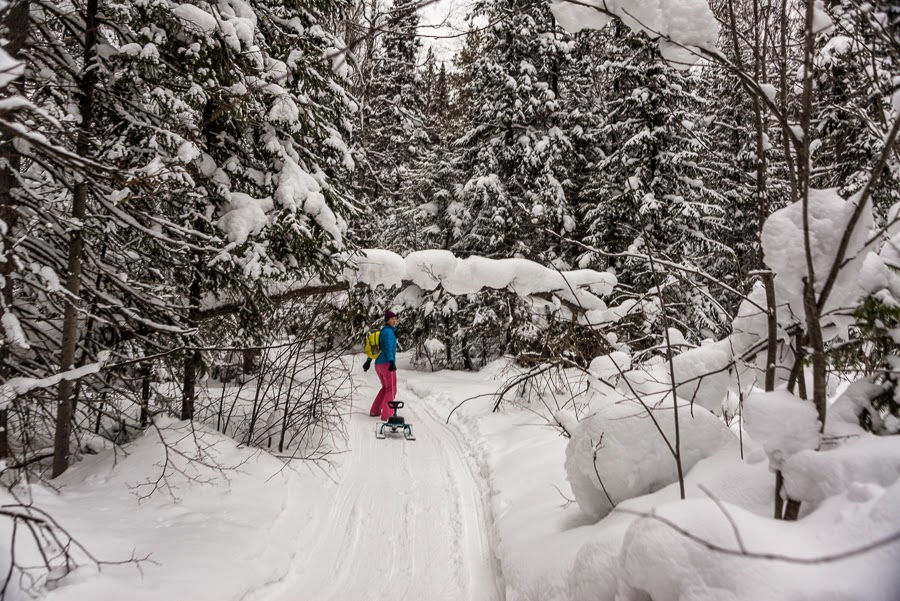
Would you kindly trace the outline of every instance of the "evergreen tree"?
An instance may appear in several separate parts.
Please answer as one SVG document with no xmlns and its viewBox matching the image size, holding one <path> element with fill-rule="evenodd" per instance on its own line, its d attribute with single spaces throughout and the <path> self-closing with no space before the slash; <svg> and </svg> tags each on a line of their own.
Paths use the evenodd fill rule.
<svg viewBox="0 0 900 601">
<path fill-rule="evenodd" d="M 712 273 L 721 273 L 734 265 L 729 250 L 718 241 L 727 226 L 721 196 L 703 180 L 712 173 L 702 156 L 709 146 L 700 119 L 705 101 L 694 93 L 697 84 L 691 74 L 666 65 L 658 58 L 656 46 L 646 35 L 620 30 L 610 40 L 601 71 L 607 96 L 601 100 L 606 110 L 599 140 L 605 156 L 597 165 L 585 213 L 589 243 L 611 253 L 634 252 L 653 255 Z M 716 332 L 726 325 L 726 316 L 707 293 L 705 284 L 682 279 L 680 285 L 668 286 L 669 304 L 683 321 L 680 326 L 693 332 L 703 328 Z M 613 262 L 619 280 L 641 292 L 659 286 L 647 260 L 625 258 Z"/>
<path fill-rule="evenodd" d="M 561 98 L 560 76 L 572 61 L 573 39 L 557 28 L 548 7 L 505 0 L 497 3 L 478 2 L 473 9 L 473 17 L 497 23 L 481 33 L 475 58 L 465 67 L 463 88 L 460 92 L 465 130 L 457 142 L 461 150 L 460 167 L 469 176 L 462 189 L 464 206 L 473 219 L 457 246 L 460 250 L 481 252 L 489 256 L 511 256 L 517 254 L 533 258 L 539 257 L 552 238 L 544 229 L 564 236 L 575 228 L 574 210 L 567 193 L 573 146 L 583 130 L 576 122 L 580 115 L 567 107 Z"/>
<path fill-rule="evenodd" d="M 20 270 L 9 279 L 24 343 L 40 351 L 37 364 L 21 355 L 9 360 L 7 376 L 47 377 L 76 366 L 102 361 L 101 348 L 128 357 L 204 341 L 204 306 L 221 296 L 226 301 L 246 300 L 239 325 L 249 337 L 270 281 L 329 276 L 336 268 L 329 255 L 343 247 L 348 200 L 342 182 L 353 165 L 345 144 L 353 102 L 343 91 L 326 54 L 335 44 L 300 2 L 247 3 L 240 0 L 173 5 L 162 3 L 109 3 L 93 0 L 74 12 L 39 10 L 23 20 L 26 40 L 21 52 L 27 68 L 22 88 L 44 117 L 38 125 L 42 138 L 55 144 L 48 153 L 22 136 L 14 181 L 20 182 L 19 190 L 5 190 L 4 198 L 15 198 L 11 234 L 19 238 Z M 67 467 L 70 422 L 85 419 L 76 415 L 78 394 L 90 403 L 98 388 L 110 385 L 113 374 L 105 372 L 96 385 L 74 387 L 68 379 L 59 386 L 54 474 Z M 193 350 L 184 358 L 182 417 L 191 418 L 201 355 Z M 339 10 L 339 5 L 323 3 L 318 10 Z M 62 329 L 45 327 L 61 320 Z M 97 26 L 101 14 L 107 26 Z"/>
<path fill-rule="evenodd" d="M 470 32 L 456 62 L 451 109 L 433 111 L 431 132 L 453 137 L 447 141 L 443 155 L 431 155 L 427 210 L 421 220 L 429 224 L 425 240 L 463 255 L 475 254 L 500 258 L 523 256 L 567 267 L 575 254 L 561 242 L 576 231 L 573 207 L 578 197 L 580 176 L 590 146 L 587 141 L 592 101 L 580 92 L 587 86 L 574 58 L 577 42 L 557 28 L 547 7 L 505 2 L 476 4 L 474 15 L 498 23 L 487 30 Z M 501 354 L 546 344 L 537 340 L 536 316 L 529 304 L 500 290 L 455 299 L 441 293 L 426 301 L 421 331 L 441 339 L 459 365 L 471 369 Z M 444 105 L 442 85 L 438 76 L 432 96 Z"/>
<path fill-rule="evenodd" d="M 868 181 L 869 172 L 860 165 L 871 166 L 883 150 L 885 137 L 890 127 L 891 99 L 900 62 L 900 43 L 889 43 L 878 17 L 872 15 L 872 11 L 846 0 L 831 7 L 837 26 L 831 32 L 819 36 L 814 73 L 818 103 L 814 110 L 815 118 L 814 126 L 817 143 L 813 157 L 819 168 L 814 182 L 821 188 L 838 187 L 842 196 L 848 197 L 861 190 Z M 887 168 L 873 197 L 873 204 L 883 218 L 890 206 L 900 200 L 900 174 Z"/>
<path fill-rule="evenodd" d="M 397 0 L 387 13 L 382 32 L 377 38 L 364 102 L 365 120 L 365 145 L 363 149 L 366 163 L 366 175 L 364 184 L 369 213 L 375 217 L 366 224 L 371 236 L 383 247 L 396 249 L 397 227 L 408 215 L 409 209 L 415 206 L 412 196 L 410 170 L 429 142 L 423 128 L 423 117 L 425 98 L 417 65 L 420 43 L 417 36 L 419 20 L 414 0 Z"/>
</svg>

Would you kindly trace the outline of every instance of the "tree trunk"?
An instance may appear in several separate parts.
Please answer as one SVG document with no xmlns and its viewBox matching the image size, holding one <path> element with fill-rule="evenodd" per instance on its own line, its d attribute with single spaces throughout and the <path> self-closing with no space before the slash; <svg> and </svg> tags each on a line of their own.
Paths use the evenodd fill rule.
<svg viewBox="0 0 900 601">
<path fill-rule="evenodd" d="M 151 395 L 151 386 L 152 364 L 146 362 L 141 369 L 141 375 L 142 387 L 140 417 L 139 419 L 141 428 L 146 427 L 149 421 L 149 407 Z"/>
<path fill-rule="evenodd" d="M 801 503 L 802 502 L 788 498 L 786 506 L 784 516 L 784 520 L 789 521 L 794 521 L 798 520 Z"/>
<path fill-rule="evenodd" d="M 784 502 L 781 493 L 783 486 L 783 475 L 781 470 L 777 470 L 775 476 L 774 507 L 774 519 L 779 520 L 783 519 L 784 509 Z"/>
<path fill-rule="evenodd" d="M 2 289 L 3 312 L 10 311 L 13 304 L 13 283 L 11 276 L 14 265 L 11 241 L 18 222 L 18 204 L 13 192 L 18 186 L 18 174 L 21 164 L 20 156 L 15 150 L 10 137 L 3 134 L 0 138 L 0 219 L 5 225 L 5 233 L 0 236 L 3 257 L 0 261 L 0 278 L 3 282 Z M 19 58 L 29 30 L 29 20 L 30 0 L 20 0 L 13 3 L 7 12 L 4 24 L 8 38 L 7 44 L 3 47 L 12 58 Z M 8 410 L 3 408 L 0 412 L 0 459 L 10 457 L 8 426 Z M 5 383 L 12 375 L 8 362 L 10 347 L 8 341 L 0 346 L 0 380 Z M 16 90 L 15 82 L 8 85 L 8 89 Z"/>
<path fill-rule="evenodd" d="M 200 351 L 196 350 L 190 353 L 184 364 L 184 379 L 182 393 L 182 405 L 180 419 L 185 420 L 192 420 L 194 416 L 196 392 L 196 381 L 202 365 L 202 357 Z M 196 327 L 199 322 L 199 306 L 201 298 L 201 282 L 200 275 L 204 266 L 202 256 L 198 254 L 194 259 L 192 270 L 193 275 L 189 289 L 189 310 L 188 323 L 189 327 Z M 196 229 L 201 230 L 199 223 Z"/>
<path fill-rule="evenodd" d="M 261 355 L 261 350 L 257 348 L 250 349 L 242 349 L 242 373 L 245 375 L 255 375 L 259 370 L 259 359 Z"/>
<path fill-rule="evenodd" d="M 777 310 L 774 285 L 774 274 L 770 272 L 763 273 L 763 280 L 765 288 L 767 308 L 767 346 L 765 376 L 765 390 L 768 392 L 774 391 L 775 387 L 777 352 Z"/>
<path fill-rule="evenodd" d="M 807 280 L 805 287 L 804 301 L 809 342 L 811 350 L 813 373 L 813 401 L 817 410 L 819 421 L 819 429 L 820 433 L 824 431 L 827 409 L 827 368 L 820 320 L 814 292 L 812 284 Z"/>
<path fill-rule="evenodd" d="M 185 361 L 184 368 L 184 376 L 180 419 L 185 420 L 192 420 L 194 416 L 196 392 L 196 383 L 199 371 L 202 364 L 202 358 L 199 351 L 192 351 Z"/>
<path fill-rule="evenodd" d="M 9 446 L 8 431 L 8 413 L 6 409 L 0 410 L 0 459 L 10 458 L 11 454 Z"/>
<path fill-rule="evenodd" d="M 86 214 L 89 180 L 83 177 L 74 190 L 72 213 L 73 229 L 69 245 L 66 286 L 68 297 L 64 312 L 59 369 L 63 373 L 73 368 L 77 349 L 79 313 L 76 305 L 80 290 L 84 236 L 81 228 Z M 92 127 L 93 105 L 93 96 L 96 79 L 96 71 L 93 67 L 97 42 L 97 24 L 98 0 L 87 0 L 85 19 L 84 65 L 79 83 L 81 124 L 76 141 L 76 153 L 83 157 L 89 155 L 90 147 L 88 133 Z M 73 380 L 64 380 L 59 383 L 52 477 L 57 477 L 68 468 L 71 425 L 75 410 L 74 385 Z"/>
</svg>

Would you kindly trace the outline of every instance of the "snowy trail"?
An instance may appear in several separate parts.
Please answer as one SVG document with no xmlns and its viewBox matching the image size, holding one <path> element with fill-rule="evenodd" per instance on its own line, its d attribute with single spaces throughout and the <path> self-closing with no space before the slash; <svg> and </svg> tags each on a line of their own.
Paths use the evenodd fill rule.
<svg viewBox="0 0 900 601">
<path fill-rule="evenodd" d="M 329 512 L 307 528 L 298 545 L 289 575 L 251 597 L 256 601 L 296 601 L 301 598 L 322 601 L 422 601 L 503 601 L 503 588 L 495 571 L 489 541 L 490 518 L 483 499 L 483 485 L 470 464 L 458 433 L 436 416 L 428 398 L 418 399 L 401 384 L 398 399 L 407 403 L 401 413 L 413 426 L 418 441 L 406 441 L 398 434 L 379 441 L 374 435 L 375 419 L 366 414 L 374 390 L 368 386 L 359 386 L 356 406 L 350 420 L 350 455 L 329 501 Z"/>
</svg>

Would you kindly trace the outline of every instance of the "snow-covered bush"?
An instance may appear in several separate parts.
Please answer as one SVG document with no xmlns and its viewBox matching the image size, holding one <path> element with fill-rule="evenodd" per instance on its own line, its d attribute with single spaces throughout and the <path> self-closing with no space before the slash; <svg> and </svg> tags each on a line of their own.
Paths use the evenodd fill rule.
<svg viewBox="0 0 900 601">
<path fill-rule="evenodd" d="M 566 449 L 566 472 L 578 505 L 586 514 L 598 519 L 609 513 L 615 505 L 625 500 L 656 491 L 679 480 L 674 456 L 675 424 L 670 395 L 645 399 L 652 412 L 636 400 L 623 398 L 607 398 L 600 402 L 596 399 L 592 407 L 593 413 L 578 424 Z M 692 409 L 683 400 L 679 400 L 682 467 L 687 471 L 700 460 L 735 442 L 735 437 L 721 421 L 708 411 L 699 406 Z"/>
<path fill-rule="evenodd" d="M 428 338 L 423 345 L 424 355 L 432 371 L 439 369 L 446 365 L 447 361 L 447 347 L 442 341 L 432 338 Z"/>
</svg>

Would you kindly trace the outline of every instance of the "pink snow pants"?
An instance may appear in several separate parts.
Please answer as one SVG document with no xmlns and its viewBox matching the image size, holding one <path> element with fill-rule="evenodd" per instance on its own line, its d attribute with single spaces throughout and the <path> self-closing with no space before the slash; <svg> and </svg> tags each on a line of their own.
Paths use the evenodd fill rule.
<svg viewBox="0 0 900 601">
<path fill-rule="evenodd" d="M 396 395 L 396 372 L 390 372 L 388 364 L 375 364 L 375 370 L 381 383 L 382 387 L 376 396 L 370 410 L 370 414 L 380 413 L 382 421 L 386 421 L 390 416 L 391 418 L 396 412 L 388 406 L 388 402 L 393 401 Z"/>
</svg>

